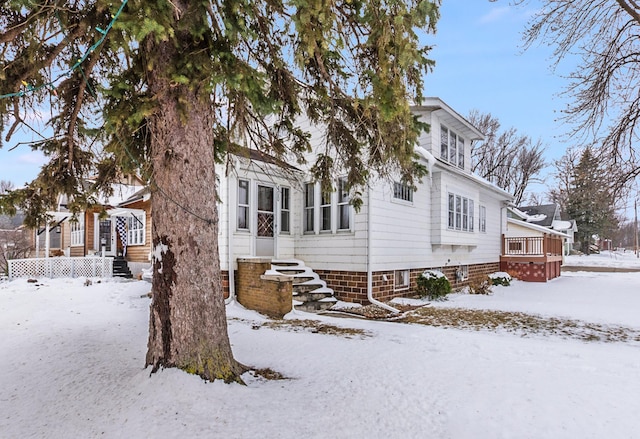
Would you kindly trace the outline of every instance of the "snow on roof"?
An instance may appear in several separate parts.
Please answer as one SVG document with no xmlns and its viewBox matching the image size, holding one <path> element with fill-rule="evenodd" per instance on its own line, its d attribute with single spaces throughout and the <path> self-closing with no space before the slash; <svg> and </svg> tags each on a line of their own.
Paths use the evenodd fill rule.
<svg viewBox="0 0 640 439">
<path fill-rule="evenodd" d="M 524 219 L 528 222 L 539 222 L 544 221 L 547 217 L 547 215 L 543 214 L 537 214 L 533 215 L 527 215 L 526 219 Z"/>
<path fill-rule="evenodd" d="M 98 199 L 99 203 L 110 206 L 116 206 L 122 203 L 127 200 L 144 187 L 136 185 L 118 184 L 112 184 L 113 191 L 112 195 L 107 197 L 103 196 Z"/>
<path fill-rule="evenodd" d="M 564 231 L 572 229 L 573 227 L 574 222 L 570 221 L 558 220 L 554 220 L 552 223 L 552 229 L 557 230 Z"/>
</svg>

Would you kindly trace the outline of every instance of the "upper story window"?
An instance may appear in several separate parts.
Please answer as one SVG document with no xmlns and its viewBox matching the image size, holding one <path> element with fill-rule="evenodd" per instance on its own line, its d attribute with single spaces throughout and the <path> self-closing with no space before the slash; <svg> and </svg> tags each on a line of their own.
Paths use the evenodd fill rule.
<svg viewBox="0 0 640 439">
<path fill-rule="evenodd" d="M 413 188 L 405 183 L 403 182 L 394 182 L 393 198 L 397 200 L 401 200 L 413 203 Z"/>
<path fill-rule="evenodd" d="M 459 135 L 442 125 L 441 126 L 441 151 L 440 158 L 457 167 L 464 169 L 464 139 Z"/>
<path fill-rule="evenodd" d="M 70 223 L 71 233 L 71 246 L 80 246 L 84 244 L 85 221 L 84 214 L 78 215 L 77 221 L 73 221 Z"/>
<path fill-rule="evenodd" d="M 458 230 L 473 232 L 474 230 L 474 201 L 465 197 L 451 193 L 448 193 L 448 228 Z"/>
<path fill-rule="evenodd" d="M 238 180 L 238 199 L 237 222 L 237 229 L 242 230 L 249 230 L 249 181 L 245 180 Z"/>
</svg>

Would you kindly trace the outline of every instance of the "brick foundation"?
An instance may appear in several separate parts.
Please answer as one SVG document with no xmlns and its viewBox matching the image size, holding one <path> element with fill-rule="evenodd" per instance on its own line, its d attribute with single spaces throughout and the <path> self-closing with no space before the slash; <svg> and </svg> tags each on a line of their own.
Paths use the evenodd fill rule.
<svg viewBox="0 0 640 439">
<path fill-rule="evenodd" d="M 247 308 L 254 310 L 274 318 L 281 318 L 292 310 L 292 300 L 293 296 L 292 289 L 293 282 L 291 276 L 279 275 L 265 275 L 264 273 L 271 268 L 271 260 L 267 258 L 247 258 L 237 260 L 238 266 L 236 281 L 236 294 L 238 302 Z M 227 292 L 228 290 L 228 275 L 227 277 Z"/>
<path fill-rule="evenodd" d="M 529 282 L 546 282 L 546 281 L 560 276 L 561 272 L 561 261 L 543 262 L 538 263 L 530 262 L 521 262 L 504 261 L 500 263 L 501 271 L 509 273 L 512 277 Z"/>
<path fill-rule="evenodd" d="M 326 282 L 328 287 L 334 290 L 336 298 L 342 301 L 363 304 L 368 304 L 367 293 L 367 272 L 361 272 L 330 270 L 315 270 L 322 280 Z M 385 302 L 396 297 L 410 297 L 415 295 L 418 277 L 422 272 L 433 267 L 418 268 L 409 271 L 409 287 L 402 290 L 394 290 L 394 270 L 373 272 L 372 289 L 374 299 Z M 477 279 L 481 279 L 487 275 L 499 271 L 500 264 L 496 262 L 483 264 L 469 265 L 469 278 L 463 281 L 456 281 L 456 272 L 457 266 L 445 267 L 436 267 L 447 276 L 454 290 L 465 286 Z"/>
</svg>

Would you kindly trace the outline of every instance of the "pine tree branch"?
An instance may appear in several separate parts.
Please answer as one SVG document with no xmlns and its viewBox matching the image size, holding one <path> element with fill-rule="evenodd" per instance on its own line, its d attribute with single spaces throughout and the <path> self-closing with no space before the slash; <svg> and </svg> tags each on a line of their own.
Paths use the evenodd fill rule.
<svg viewBox="0 0 640 439">
<path fill-rule="evenodd" d="M 6 32 L 0 34 L 0 43 L 6 43 L 11 41 L 15 39 L 22 32 L 27 28 L 32 20 L 37 16 L 43 13 L 47 9 L 56 8 L 51 6 L 49 0 L 45 0 L 39 9 L 33 11 L 25 17 L 23 21 L 19 22 L 8 28 Z"/>
</svg>

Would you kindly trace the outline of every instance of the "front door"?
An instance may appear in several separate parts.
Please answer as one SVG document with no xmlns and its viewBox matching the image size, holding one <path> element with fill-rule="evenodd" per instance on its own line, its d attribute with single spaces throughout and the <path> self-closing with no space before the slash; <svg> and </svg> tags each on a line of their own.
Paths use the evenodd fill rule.
<svg viewBox="0 0 640 439">
<path fill-rule="evenodd" d="M 272 257 L 275 253 L 275 214 L 275 205 L 274 188 L 270 186 L 266 186 L 258 184 L 257 189 L 257 210 L 256 245 L 256 256 L 265 256 Z"/>
<path fill-rule="evenodd" d="M 115 255 L 115 244 L 116 244 L 114 227 L 113 226 L 113 222 L 111 218 L 99 221 L 99 235 L 98 239 L 99 251 L 101 251 L 103 244 L 105 248 L 105 254 L 111 256 Z"/>
</svg>

